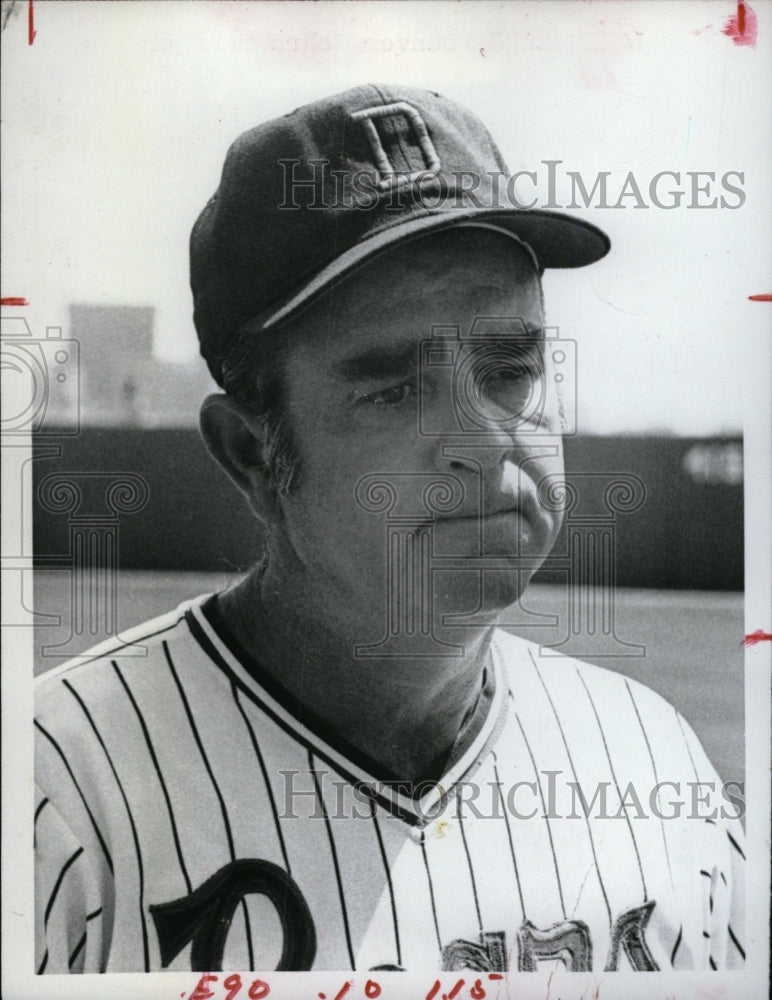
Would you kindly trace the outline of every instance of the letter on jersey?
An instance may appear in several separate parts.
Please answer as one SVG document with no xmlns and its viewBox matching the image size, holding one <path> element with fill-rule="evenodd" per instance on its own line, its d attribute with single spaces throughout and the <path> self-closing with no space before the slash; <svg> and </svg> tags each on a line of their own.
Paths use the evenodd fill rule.
<svg viewBox="0 0 772 1000">
<path fill-rule="evenodd" d="M 282 925 L 283 947 L 277 970 L 304 971 L 311 969 L 316 951 L 316 936 L 313 921 L 304 897 L 291 877 L 282 869 L 267 860 L 241 859 L 224 866 L 189 895 L 167 903 L 150 905 L 159 940 L 162 965 L 166 968 L 184 947 L 192 940 L 191 969 L 195 971 L 220 971 L 228 932 L 236 907 L 245 896 L 252 893 L 265 895 L 274 905 Z"/>
</svg>

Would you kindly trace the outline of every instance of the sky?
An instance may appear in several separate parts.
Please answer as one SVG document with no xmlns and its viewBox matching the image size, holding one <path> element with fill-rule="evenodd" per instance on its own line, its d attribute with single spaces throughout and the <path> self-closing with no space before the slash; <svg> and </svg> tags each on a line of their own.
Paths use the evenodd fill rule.
<svg viewBox="0 0 772 1000">
<path fill-rule="evenodd" d="M 558 202 L 570 202 L 568 171 L 579 172 L 589 190 L 598 172 L 607 171 L 612 205 L 632 170 L 648 208 L 627 197 L 620 207 L 571 209 L 608 231 L 613 252 L 591 268 L 546 273 L 547 322 L 577 344 L 580 430 L 591 433 L 652 431 L 696 435 L 738 432 L 748 408 L 746 377 L 758 340 L 770 334 L 770 307 L 747 296 L 772 291 L 772 182 L 768 99 L 772 77 L 772 3 L 757 0 L 757 45 L 737 45 L 720 30 L 736 6 L 725 2 L 428 3 L 68 2 L 35 4 L 35 41 L 29 45 L 27 4 L 17 4 L 3 33 L 3 294 L 27 298 L 24 314 L 37 337 L 50 325 L 66 326 L 69 302 L 153 305 L 156 309 L 155 351 L 159 358 L 185 360 L 197 355 L 187 274 L 187 241 L 192 222 L 215 188 L 228 144 L 242 131 L 309 101 L 369 80 L 432 88 L 467 106 L 485 121 L 512 170 L 536 170 L 539 195 L 546 198 L 546 160 L 557 160 Z M 669 210 L 650 204 L 648 181 L 661 170 L 681 173 L 682 205 Z M 710 171 L 717 176 L 704 200 L 723 195 L 729 207 L 692 208 L 688 171 Z M 732 182 L 742 195 L 721 189 L 721 177 L 732 170 Z"/>
</svg>

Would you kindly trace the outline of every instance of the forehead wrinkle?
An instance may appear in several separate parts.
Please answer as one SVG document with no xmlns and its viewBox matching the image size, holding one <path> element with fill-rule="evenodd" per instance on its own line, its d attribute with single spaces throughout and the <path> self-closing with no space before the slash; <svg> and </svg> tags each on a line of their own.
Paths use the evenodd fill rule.
<svg viewBox="0 0 772 1000">
<path fill-rule="evenodd" d="M 353 313 L 363 319 L 371 313 L 382 317 L 385 305 L 404 310 L 406 296 L 424 293 L 439 292 L 445 297 L 463 288 L 465 300 L 471 294 L 518 292 L 528 295 L 533 289 L 541 300 L 541 280 L 524 248 L 505 236 L 471 229 L 449 231 L 422 238 L 365 261 L 351 273 L 344 277 L 325 293 L 323 306 L 328 319 L 340 319 Z"/>
<path fill-rule="evenodd" d="M 538 278 L 525 275 L 525 280 L 513 280 L 511 274 L 500 282 L 490 280 L 489 274 L 485 279 L 460 281 L 451 279 L 447 271 L 434 275 L 417 289 L 410 280 L 394 280 L 390 283 L 388 300 L 374 288 L 363 287 L 346 289 L 347 293 L 327 302 L 322 320 L 317 329 L 330 341 L 334 339 L 336 327 L 350 329 L 361 326 L 364 338 L 377 339 L 377 329 L 393 322 L 409 319 L 411 303 L 427 305 L 436 297 L 429 325 L 462 326 L 460 313 L 471 303 L 478 302 L 480 309 L 491 309 L 484 300 L 501 301 L 502 296 L 520 295 L 520 306 L 536 306 L 540 319 L 542 315 Z M 498 317 L 514 316 L 516 312 L 502 311 L 501 306 L 497 312 Z M 420 334 L 427 337 L 431 330 L 427 329 Z M 526 321 L 527 328 L 536 325 Z"/>
<path fill-rule="evenodd" d="M 400 345 L 378 345 L 367 347 L 335 362 L 332 366 L 332 373 L 345 380 L 350 381 L 396 375 L 408 374 L 415 371 L 418 359 L 419 341 L 411 341 Z"/>
</svg>

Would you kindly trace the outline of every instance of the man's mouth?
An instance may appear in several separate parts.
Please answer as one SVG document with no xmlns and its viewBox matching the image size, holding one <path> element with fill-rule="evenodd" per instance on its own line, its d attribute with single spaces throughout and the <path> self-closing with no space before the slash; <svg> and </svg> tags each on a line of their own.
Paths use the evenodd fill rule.
<svg viewBox="0 0 772 1000">
<path fill-rule="evenodd" d="M 434 521 L 455 521 L 482 522 L 497 517 L 520 514 L 522 511 L 519 504 L 502 507 L 498 507 L 480 511 L 464 514 L 450 514 L 445 516 L 437 517 Z"/>
<path fill-rule="evenodd" d="M 510 495 L 504 497 L 500 496 L 482 504 L 482 509 L 453 511 L 436 516 L 435 522 L 444 521 L 465 521 L 482 523 L 493 519 L 517 516 L 523 517 L 527 520 L 538 520 L 540 509 L 536 496 L 527 490 L 522 490 L 516 496 Z"/>
</svg>

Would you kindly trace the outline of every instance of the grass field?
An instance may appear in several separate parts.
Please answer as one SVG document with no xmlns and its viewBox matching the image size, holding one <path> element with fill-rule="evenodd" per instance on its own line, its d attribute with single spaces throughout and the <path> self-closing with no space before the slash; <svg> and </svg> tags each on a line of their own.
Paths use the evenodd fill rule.
<svg viewBox="0 0 772 1000">
<path fill-rule="evenodd" d="M 645 647 L 644 656 L 598 656 L 597 640 L 581 632 L 560 649 L 635 678 L 654 689 L 672 703 L 691 723 L 723 779 L 744 778 L 744 710 L 742 636 L 743 632 L 743 595 L 733 593 L 637 590 L 619 589 L 616 596 L 616 636 L 623 641 Z M 134 572 L 121 573 L 118 586 L 117 618 L 120 631 L 172 609 L 183 599 L 224 587 L 229 578 L 224 574 Z M 55 617 L 50 624 L 35 629 L 36 673 L 49 669 L 104 637 L 83 634 L 71 640 L 72 602 L 68 572 L 48 570 L 35 572 L 34 603 L 36 611 Z M 514 632 L 549 647 L 567 637 L 567 600 L 565 587 L 534 585 L 506 621 Z"/>
</svg>

